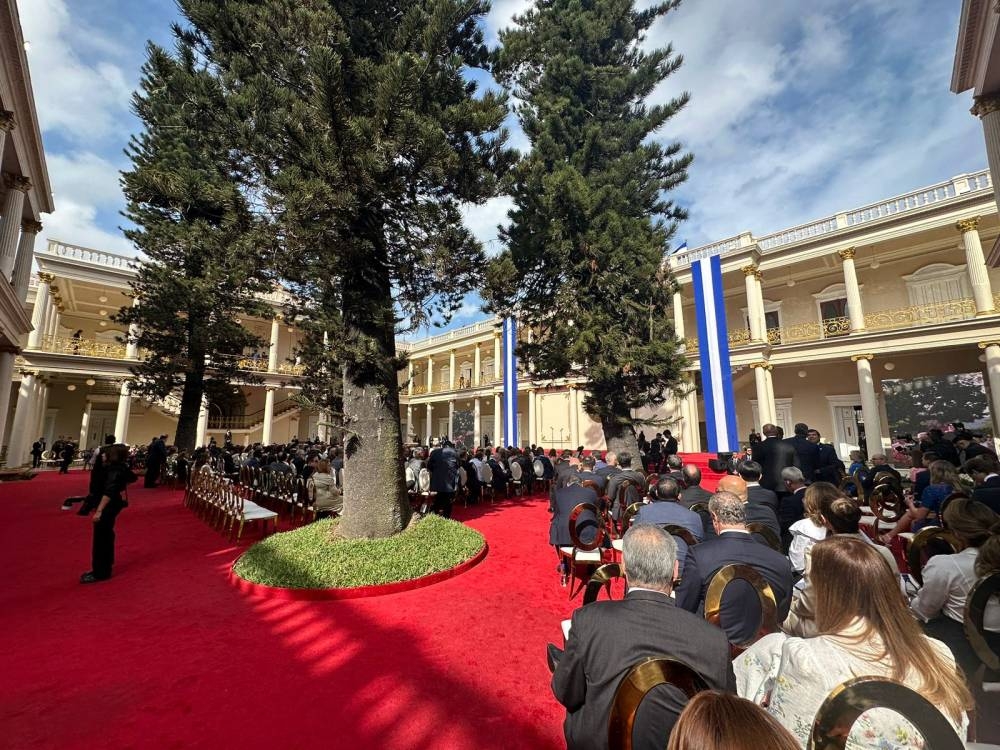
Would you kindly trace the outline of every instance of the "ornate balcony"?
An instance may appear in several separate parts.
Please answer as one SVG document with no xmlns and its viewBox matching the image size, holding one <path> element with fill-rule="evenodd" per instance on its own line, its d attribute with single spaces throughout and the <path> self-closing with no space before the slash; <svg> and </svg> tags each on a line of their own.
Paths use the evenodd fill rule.
<svg viewBox="0 0 1000 750">
<path fill-rule="evenodd" d="M 126 345 L 115 341 L 100 341 L 93 339 L 57 336 L 44 336 L 39 350 L 61 354 L 106 358 L 120 360 L 126 359 Z"/>
</svg>

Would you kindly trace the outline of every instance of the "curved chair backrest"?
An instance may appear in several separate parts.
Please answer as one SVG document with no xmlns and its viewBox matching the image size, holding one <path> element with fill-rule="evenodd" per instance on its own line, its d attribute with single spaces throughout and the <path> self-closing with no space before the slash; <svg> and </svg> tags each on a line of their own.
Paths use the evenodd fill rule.
<svg viewBox="0 0 1000 750">
<path fill-rule="evenodd" d="M 898 485 L 890 483 L 884 483 L 876 486 L 872 491 L 869 498 L 869 504 L 873 513 L 879 520 L 890 523 L 895 523 L 905 514 L 905 508 L 901 490 Z"/>
<path fill-rule="evenodd" d="M 703 502 L 702 502 L 692 504 L 689 508 L 691 511 L 700 514 L 709 512 L 708 504 Z"/>
<path fill-rule="evenodd" d="M 582 551 L 591 551 L 599 548 L 603 540 L 604 529 L 598 508 L 593 503 L 578 503 L 571 512 L 568 521 L 570 537 L 574 547 Z M 578 519 L 585 512 L 593 513 L 595 533 L 594 539 L 588 543 L 583 543 L 579 537 Z"/>
<path fill-rule="evenodd" d="M 886 484 L 887 483 L 899 487 L 901 483 L 900 477 L 892 472 L 884 471 L 880 471 L 875 474 L 874 479 L 874 485 Z"/>
<path fill-rule="evenodd" d="M 658 483 L 659 479 L 659 475 L 656 473 L 648 473 L 645 480 L 648 488 L 654 488 Z"/>
<path fill-rule="evenodd" d="M 640 510 L 643 504 L 640 502 L 636 502 L 627 507 L 622 514 L 620 522 L 622 536 L 628 530 L 634 518 Z"/>
<path fill-rule="evenodd" d="M 857 493 L 858 500 L 863 504 L 866 503 L 865 490 L 863 483 L 865 477 L 865 473 L 863 469 L 860 468 L 855 470 L 852 476 L 853 478 Z"/>
<path fill-rule="evenodd" d="M 580 482 L 581 486 L 589 488 L 595 491 L 599 497 L 602 494 L 600 486 L 596 481 L 589 479 Z"/>
<path fill-rule="evenodd" d="M 640 489 L 635 481 L 631 479 L 624 479 L 618 486 L 616 498 L 614 499 L 618 507 L 625 507 L 629 504 L 629 491 L 635 492 L 634 497 L 641 500 Z"/>
<path fill-rule="evenodd" d="M 463 488 L 467 486 L 468 476 L 465 468 L 460 466 L 458 469 L 459 486 Z"/>
<path fill-rule="evenodd" d="M 772 549 L 779 552 L 781 544 L 779 539 L 770 528 L 759 522 L 751 522 L 746 525 L 747 530 L 753 535 L 762 537 L 764 543 Z"/>
<path fill-rule="evenodd" d="M 608 750 L 631 750 L 633 726 L 639 706 L 650 690 L 661 685 L 672 685 L 684 693 L 689 699 L 699 692 L 709 688 L 702 675 L 684 663 L 668 656 L 649 658 L 633 666 L 619 684 L 612 703 L 608 728 Z"/>
<path fill-rule="evenodd" d="M 899 713 L 915 726 L 923 738 L 925 747 L 931 750 L 961 750 L 965 745 L 941 711 L 920 694 L 898 682 L 881 677 L 861 676 L 847 681 L 834 688 L 821 705 L 814 720 L 806 750 L 845 750 L 851 729 L 861 714 L 874 708 L 883 708 Z"/>
<path fill-rule="evenodd" d="M 752 641 L 742 644 L 732 644 L 738 649 L 744 649 L 764 635 L 777 631 L 776 601 L 773 591 L 768 583 L 758 571 L 749 565 L 729 564 L 718 570 L 710 581 L 706 592 L 704 615 L 706 620 L 721 628 L 721 614 L 722 598 L 726 587 L 734 580 L 742 580 L 750 584 L 757 594 L 761 609 L 760 624 L 756 636 Z"/>
<path fill-rule="evenodd" d="M 922 570 L 927 560 L 935 554 L 952 554 L 957 552 L 959 545 L 958 541 L 954 535 L 941 527 L 934 526 L 921 529 L 910 542 L 907 552 L 907 561 L 910 575 L 921 585 L 923 584 Z"/>
<path fill-rule="evenodd" d="M 411 466 L 405 466 L 405 480 L 408 487 L 416 487 L 416 474 Z"/>
<path fill-rule="evenodd" d="M 421 492 L 428 492 L 430 488 L 431 479 L 429 470 L 426 468 L 421 468 L 419 472 L 417 481 L 418 483 L 418 490 Z"/>
<path fill-rule="evenodd" d="M 596 570 L 587 583 L 583 599 L 583 606 L 596 601 L 600 592 L 603 587 L 608 586 L 609 598 L 610 596 L 610 582 L 615 579 L 624 577 L 620 563 L 608 563 L 601 566 Z"/>
<path fill-rule="evenodd" d="M 668 523 L 661 526 L 668 533 L 673 536 L 681 538 L 689 547 L 696 545 L 698 541 L 688 529 L 678 525 Z"/>
<path fill-rule="evenodd" d="M 512 479 L 519 482 L 522 478 L 522 474 L 523 474 L 521 465 L 516 461 L 511 461 L 509 466 L 510 472 Z"/>
<path fill-rule="evenodd" d="M 1000 573 L 993 573 L 977 581 L 967 596 L 964 617 L 965 632 L 970 644 L 978 657 L 989 670 L 1000 670 L 1000 655 L 990 647 L 985 638 L 984 618 L 986 607 L 992 597 L 1000 593 Z"/>
<path fill-rule="evenodd" d="M 544 475 L 544 464 L 539 458 L 535 458 L 533 462 L 532 461 L 532 466 L 535 477 L 541 479 Z"/>
<path fill-rule="evenodd" d="M 493 471 L 489 464 L 484 461 L 481 465 L 480 474 L 480 478 L 483 483 L 488 485 L 493 483 Z"/>
</svg>

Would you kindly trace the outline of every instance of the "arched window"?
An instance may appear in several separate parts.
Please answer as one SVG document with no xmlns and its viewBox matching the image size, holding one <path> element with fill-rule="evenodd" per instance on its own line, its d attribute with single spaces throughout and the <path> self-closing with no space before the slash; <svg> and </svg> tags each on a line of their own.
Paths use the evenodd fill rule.
<svg viewBox="0 0 1000 750">
<path fill-rule="evenodd" d="M 971 297 L 971 293 L 965 265 L 955 265 L 944 263 L 933 263 L 919 269 L 912 274 L 902 277 L 906 284 L 909 301 L 912 306 L 934 305 L 956 301 Z"/>
</svg>

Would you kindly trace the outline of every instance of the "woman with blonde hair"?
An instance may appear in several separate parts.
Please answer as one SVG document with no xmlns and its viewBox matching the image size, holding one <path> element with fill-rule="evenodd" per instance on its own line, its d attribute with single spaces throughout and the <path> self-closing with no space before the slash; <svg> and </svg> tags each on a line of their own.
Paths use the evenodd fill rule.
<svg viewBox="0 0 1000 750">
<path fill-rule="evenodd" d="M 843 682 L 862 675 L 885 676 L 919 692 L 941 711 L 962 738 L 967 728 L 966 710 L 973 704 L 969 691 L 946 645 L 925 635 L 907 608 L 896 579 L 881 556 L 869 543 L 836 535 L 812 547 L 808 578 L 813 594 L 816 637 L 804 638 L 788 637 L 780 633 L 765 636 L 733 662 L 738 694 L 763 706 L 805 746 L 814 717 L 829 693 Z M 884 708 L 864 712 L 852 729 L 847 746 L 852 750 L 867 748 L 886 750 L 925 747 L 919 734 L 906 718 Z"/>
<path fill-rule="evenodd" d="M 324 459 L 317 462 L 315 471 L 311 475 L 307 483 L 307 490 L 311 493 L 317 515 L 323 512 L 341 514 L 343 509 L 342 491 L 336 486 L 336 479 L 331 471 L 331 464 L 329 460 Z"/>
<path fill-rule="evenodd" d="M 945 499 L 954 494 L 964 494 L 965 490 L 960 481 L 956 468 L 950 461 L 936 460 L 928 467 L 930 477 L 928 485 L 916 500 L 903 496 L 908 509 L 893 529 L 881 538 L 887 544 L 899 533 L 912 530 L 916 532 L 927 526 L 940 526 L 940 508 Z"/>
<path fill-rule="evenodd" d="M 686 705 L 671 733 L 667 750 L 758 750 L 763 747 L 772 750 L 801 750 L 795 737 L 767 712 L 750 701 L 722 691 L 708 690 L 696 694 Z"/>
<path fill-rule="evenodd" d="M 821 512 L 824 505 L 833 499 L 842 496 L 841 491 L 833 484 L 826 482 L 815 482 L 806 488 L 803 501 L 804 517 L 792 524 L 789 530 L 791 537 L 788 555 L 795 572 L 800 573 L 805 570 L 807 550 L 817 542 L 826 538 L 828 534 Z"/>
<path fill-rule="evenodd" d="M 969 592 L 979 578 L 1000 570 L 1000 517 L 982 502 L 961 498 L 949 501 L 943 515 L 944 526 L 957 538 L 960 547 L 956 554 L 941 554 L 931 557 L 923 569 L 923 585 L 910 602 L 910 609 L 924 624 L 924 629 L 928 636 L 940 639 L 950 647 L 958 664 L 968 677 L 980 666 L 980 661 L 972 649 L 964 630 L 964 612 Z M 991 599 L 985 610 L 984 625 L 990 645 L 995 649 L 1000 648 L 1000 604 Z"/>
</svg>

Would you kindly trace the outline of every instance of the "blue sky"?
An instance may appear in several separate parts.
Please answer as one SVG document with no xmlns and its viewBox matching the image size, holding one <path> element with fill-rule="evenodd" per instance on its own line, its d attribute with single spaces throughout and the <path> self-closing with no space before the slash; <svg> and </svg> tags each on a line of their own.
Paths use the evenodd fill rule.
<svg viewBox="0 0 1000 750">
<path fill-rule="evenodd" d="M 653 97 L 662 101 L 688 89 L 692 102 L 660 134 L 664 140 L 679 139 L 696 154 L 689 181 L 676 191 L 676 199 L 691 212 L 677 235 L 692 247 L 747 231 L 762 235 L 984 167 L 986 162 L 981 125 L 969 113 L 970 95 L 955 96 L 948 90 L 961 2 L 952 0 L 921 4 L 917 12 L 912 0 L 689 0 L 652 29 L 647 44 L 659 46 L 671 40 L 686 63 Z M 127 253 L 129 247 L 119 231 L 123 203 L 117 173 L 126 163 L 122 150 L 137 124 L 129 109 L 148 38 L 169 45 L 169 25 L 176 15 L 174 0 L 18 0 L 57 210 L 44 220 L 46 236 L 77 244 Z M 509 201 L 501 198 L 466 210 L 466 222 L 490 249 L 496 249 L 496 225 L 504 220 Z M 522 0 L 498 0 L 486 22 L 490 39 L 528 4 Z M 463 325 L 482 317 L 474 298 L 468 300 L 451 325 Z"/>
</svg>

